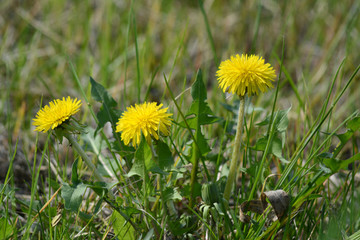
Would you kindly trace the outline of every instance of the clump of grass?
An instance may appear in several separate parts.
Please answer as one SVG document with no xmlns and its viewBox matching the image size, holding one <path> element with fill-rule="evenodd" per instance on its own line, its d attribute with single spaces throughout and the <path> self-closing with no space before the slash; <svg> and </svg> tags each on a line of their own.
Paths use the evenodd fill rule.
<svg viewBox="0 0 360 240">
<path fill-rule="evenodd" d="M 143 5 L 136 1 L 122 5 L 112 2 L 93 4 L 89 2 L 80 5 L 59 1 L 55 3 L 40 3 L 35 7 L 18 6 L 5 2 L 0 3 L 1 9 L 17 13 L 2 29 L 0 73 L 5 81 L 1 88 L 5 93 L 0 100 L 1 120 L 7 135 L 6 159 L 9 163 L 0 188 L 0 238 L 43 239 L 217 239 L 324 238 L 356 238 L 359 231 L 358 150 L 359 120 L 356 94 L 359 57 L 351 51 L 359 44 L 350 36 L 357 35 L 358 5 L 348 3 L 322 10 L 326 1 L 293 3 L 280 2 L 273 5 L 231 2 L 225 8 L 222 2 L 175 3 L 157 1 Z M 247 96 L 238 101 L 226 97 L 217 86 L 215 72 L 222 57 L 244 51 L 263 55 L 274 67 L 278 75 L 276 90 L 256 97 Z M 160 131 L 156 124 L 146 128 L 157 133 L 139 137 L 138 145 L 125 142 L 115 127 L 128 106 L 145 102 L 162 103 L 174 120 Z M 40 107 L 53 99 L 69 95 L 83 99 L 84 104 L 77 116 L 78 120 L 66 121 L 47 134 L 34 135 L 33 118 Z M 20 195 L 15 180 L 16 163 L 21 155 L 29 169 L 29 193 Z M 237 142 L 242 165 L 229 167 L 233 154 L 237 110 L 241 105 L 243 136 Z M 284 208 L 280 211 L 274 199 L 279 200 Z M 229 177 L 229 170 L 238 174 L 238 178 Z M 332 27 L 330 32 L 325 32 L 329 23 Z M 1 19 L 10 19 L 6 13 Z M 299 19 L 298 14 L 306 17 Z"/>
</svg>

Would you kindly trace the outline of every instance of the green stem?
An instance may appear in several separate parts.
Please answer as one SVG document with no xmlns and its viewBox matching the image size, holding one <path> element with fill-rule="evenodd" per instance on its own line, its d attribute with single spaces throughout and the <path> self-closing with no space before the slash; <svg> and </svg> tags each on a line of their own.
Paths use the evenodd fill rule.
<svg viewBox="0 0 360 240">
<path fill-rule="evenodd" d="M 238 160 L 240 157 L 240 148 L 242 135 L 243 123 L 244 116 L 245 102 L 245 98 L 244 96 L 240 96 L 240 103 L 238 116 L 238 120 L 236 133 L 234 146 L 233 149 L 232 159 L 231 160 L 229 173 L 224 193 L 224 199 L 229 200 L 234 181 L 235 181 L 238 167 Z"/>
<path fill-rule="evenodd" d="M 94 165 L 84 151 L 79 144 L 75 139 L 69 132 L 65 132 L 64 135 L 69 141 L 71 143 L 72 147 L 74 147 L 78 153 L 82 158 L 94 174 L 96 178 L 100 181 L 104 182 L 104 180 L 102 176 L 100 175 L 96 169 L 95 165 Z"/>
<path fill-rule="evenodd" d="M 191 194 L 189 203 L 189 207 L 192 208 L 194 204 L 195 199 L 195 185 L 197 181 L 197 172 L 199 160 L 199 151 L 197 147 L 195 146 L 195 142 L 193 142 L 193 146 L 192 161 L 191 179 L 190 186 L 190 190 Z M 198 140 L 198 138 L 195 139 Z M 198 131 L 200 131 L 199 129 Z"/>
</svg>

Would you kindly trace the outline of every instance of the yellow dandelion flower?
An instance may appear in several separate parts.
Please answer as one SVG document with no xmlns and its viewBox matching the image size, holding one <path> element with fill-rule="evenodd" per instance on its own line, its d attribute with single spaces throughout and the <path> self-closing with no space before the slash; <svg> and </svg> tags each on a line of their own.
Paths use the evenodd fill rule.
<svg viewBox="0 0 360 240">
<path fill-rule="evenodd" d="M 221 63 L 217 72 L 218 81 L 221 88 L 225 92 L 235 93 L 240 96 L 243 96 L 247 93 L 249 96 L 254 94 L 258 94 L 259 88 L 261 92 L 266 92 L 269 88 L 273 87 L 272 82 L 276 76 L 275 71 L 268 62 L 265 64 L 263 58 L 255 55 L 251 55 L 243 54 L 240 57 L 238 54 L 235 56 L 231 56 L 231 58 L 222 62 Z"/>
<path fill-rule="evenodd" d="M 116 127 L 116 132 L 121 132 L 121 138 L 127 146 L 131 140 L 134 147 L 140 144 L 141 137 L 141 133 L 143 134 L 146 140 L 150 143 L 152 135 L 157 141 L 159 139 L 158 132 L 159 132 L 166 136 L 170 135 L 171 118 L 172 114 L 166 113 L 168 108 L 162 108 L 163 104 L 158 105 L 155 102 L 149 103 L 146 102 L 142 104 L 135 104 L 135 107 L 132 106 L 127 108 L 127 111 L 123 112 L 122 116 L 120 117 Z"/>
<path fill-rule="evenodd" d="M 40 110 L 38 112 L 35 119 L 33 119 L 33 125 L 36 126 L 35 131 L 47 132 L 50 128 L 53 129 L 57 127 L 72 116 L 78 112 L 81 105 L 81 100 L 72 99 L 68 96 L 65 100 L 64 96 L 62 99 L 56 99 L 45 106 Z"/>
</svg>

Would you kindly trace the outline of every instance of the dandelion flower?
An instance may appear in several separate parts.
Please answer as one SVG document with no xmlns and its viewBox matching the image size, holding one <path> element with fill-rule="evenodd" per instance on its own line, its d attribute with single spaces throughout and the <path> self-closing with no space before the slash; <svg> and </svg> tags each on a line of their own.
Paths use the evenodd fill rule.
<svg viewBox="0 0 360 240">
<path fill-rule="evenodd" d="M 62 99 L 57 99 L 49 103 L 49 106 L 47 105 L 40 109 L 37 114 L 35 119 L 33 119 L 33 124 L 36 128 L 35 131 L 39 131 L 46 132 L 50 129 L 54 129 L 59 126 L 65 121 L 78 112 L 81 105 L 81 100 L 72 99 L 68 96 L 65 100 L 64 96 Z"/>
<path fill-rule="evenodd" d="M 259 91 L 266 92 L 269 88 L 273 87 L 272 82 L 276 76 L 274 70 L 269 63 L 265 64 L 263 58 L 255 55 L 251 55 L 243 54 L 240 56 L 237 54 L 229 59 L 224 61 L 220 64 L 219 69 L 217 72 L 218 81 L 221 88 L 225 92 L 235 93 L 240 96 L 243 96 L 247 93 L 249 96 L 254 94 L 257 95 Z"/>
<path fill-rule="evenodd" d="M 151 142 L 151 136 L 157 140 L 159 139 L 159 132 L 166 136 L 170 134 L 171 118 L 172 114 L 166 113 L 168 108 L 160 108 L 163 106 L 162 104 L 158 105 L 154 102 L 149 103 L 145 102 L 145 103 L 129 107 L 127 109 L 122 115 L 119 119 L 116 128 L 116 132 L 121 132 L 121 138 L 127 146 L 131 140 L 134 147 L 140 144 L 141 136 L 141 132 L 147 141 L 147 142 Z"/>
</svg>

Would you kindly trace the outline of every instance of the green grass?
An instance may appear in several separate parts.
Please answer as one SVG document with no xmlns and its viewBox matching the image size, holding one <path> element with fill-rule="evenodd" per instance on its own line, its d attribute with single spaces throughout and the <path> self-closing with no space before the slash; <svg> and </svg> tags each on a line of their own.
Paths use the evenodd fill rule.
<svg viewBox="0 0 360 240">
<path fill-rule="evenodd" d="M 166 239 L 273 239 L 281 235 L 285 239 L 356 239 L 360 232 L 359 179 L 359 89 L 360 7 L 357 1 L 205 1 L 52 1 L 19 2 L 7 0 L 0 2 L 0 146 L 1 169 L 0 202 L 0 239 Z M 264 57 L 277 71 L 276 88 L 262 94 L 246 99 L 245 118 L 241 151 L 243 164 L 229 202 L 223 200 L 222 195 L 230 162 L 239 102 L 237 97 L 223 94 L 218 86 L 215 73 L 220 62 L 237 53 L 253 53 Z M 156 146 L 158 153 L 162 152 L 160 169 L 154 170 L 150 146 L 144 143 L 136 150 L 122 145 L 119 134 L 112 134 L 118 117 L 128 106 L 146 101 L 158 101 L 168 107 L 176 123 L 171 127 L 171 135 Z M 75 117 L 86 126 L 87 133 L 75 136 L 107 183 L 98 183 L 89 168 L 67 141 L 61 143 L 52 135 L 34 132 L 32 121 L 40 107 L 52 100 L 72 95 L 83 101 L 82 109 Z M 243 202 L 260 199 L 261 193 L 282 188 L 290 195 L 290 206 L 279 221 L 271 221 L 263 214 L 244 212 L 252 217 L 250 223 L 241 223 L 239 215 Z M 204 125 L 194 114 L 192 121 L 186 114 L 196 99 L 205 101 L 219 121 Z M 199 168 L 195 180 L 191 181 L 191 162 L 198 161 Z M 204 100 L 193 96 L 194 90 L 207 93 Z M 91 89 L 104 86 L 102 95 L 96 95 Z M 199 78 L 197 69 L 201 69 L 203 85 L 194 84 Z M 130 170 L 137 163 L 143 172 Z M 61 218 L 57 224 L 52 224 L 55 218 Z M 113 124 L 103 126 L 107 120 Z M 90 76 L 100 85 L 90 81 Z"/>
</svg>

